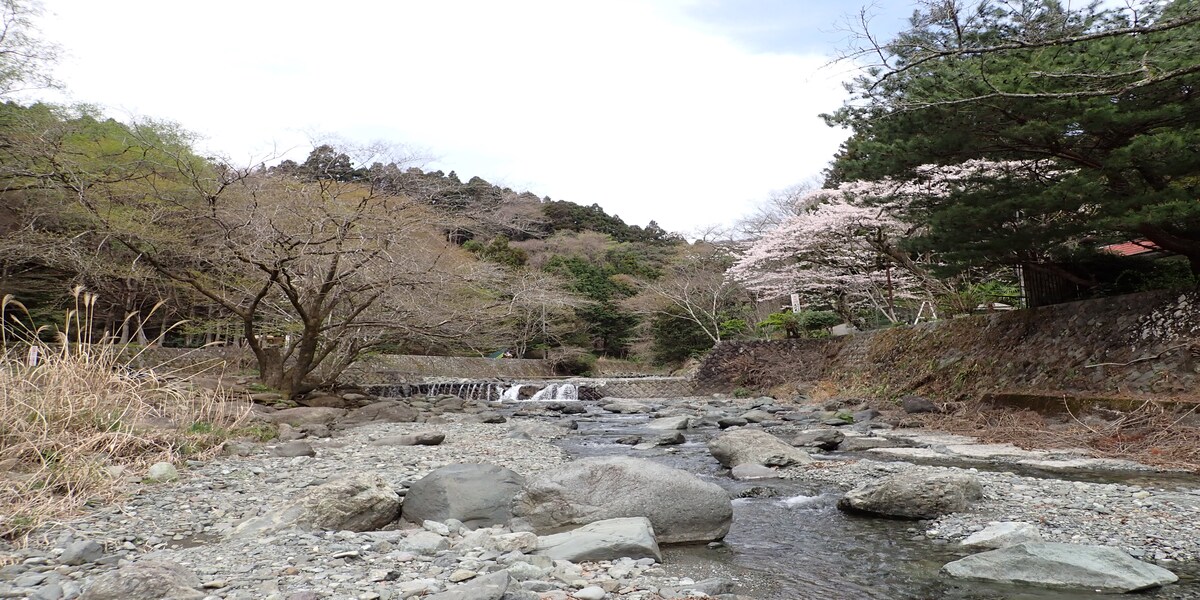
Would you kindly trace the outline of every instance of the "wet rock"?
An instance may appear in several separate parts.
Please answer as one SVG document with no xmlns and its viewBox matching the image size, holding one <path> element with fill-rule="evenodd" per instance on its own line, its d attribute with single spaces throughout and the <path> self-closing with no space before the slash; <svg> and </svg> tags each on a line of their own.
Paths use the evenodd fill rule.
<svg viewBox="0 0 1200 600">
<path fill-rule="evenodd" d="M 405 519 L 418 523 L 428 520 L 444 522 L 448 519 L 455 519 L 472 528 L 506 524 L 512 519 L 514 497 L 521 492 L 524 479 L 512 470 L 495 465 L 481 464 L 455 464 L 436 469 L 411 485 L 406 495 L 402 512 Z"/>
<path fill-rule="evenodd" d="M 778 473 L 772 468 L 757 464 L 751 463 L 736 465 L 731 470 L 731 477 L 736 480 L 747 480 L 773 478 L 778 477 Z"/>
<path fill-rule="evenodd" d="M 739 427 L 747 425 L 750 422 L 745 419 L 740 417 L 722 417 L 717 420 L 717 425 L 722 429 L 726 429 L 732 427 Z"/>
<path fill-rule="evenodd" d="M 654 439 L 653 443 L 657 446 L 677 445 L 685 443 L 686 439 L 682 432 L 678 431 L 675 431 L 670 433 L 661 435 Z"/>
</svg>

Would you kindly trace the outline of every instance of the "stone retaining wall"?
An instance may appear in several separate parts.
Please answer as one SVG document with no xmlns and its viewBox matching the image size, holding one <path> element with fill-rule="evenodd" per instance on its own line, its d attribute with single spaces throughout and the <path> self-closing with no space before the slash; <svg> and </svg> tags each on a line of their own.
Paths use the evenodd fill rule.
<svg viewBox="0 0 1200 600">
<path fill-rule="evenodd" d="M 1150 292 L 873 331 L 832 339 L 737 342 L 723 342 L 707 356 L 696 375 L 698 391 L 728 391 L 740 387 L 760 392 L 782 385 L 822 383 L 865 396 L 891 398 L 908 393 L 920 393 L 946 400 L 1009 394 L 1027 394 L 1200 400 L 1200 293 Z"/>
</svg>

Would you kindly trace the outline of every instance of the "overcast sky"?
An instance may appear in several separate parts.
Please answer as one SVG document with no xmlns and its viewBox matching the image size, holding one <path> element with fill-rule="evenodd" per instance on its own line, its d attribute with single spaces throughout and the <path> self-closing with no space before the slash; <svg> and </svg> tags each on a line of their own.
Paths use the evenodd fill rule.
<svg viewBox="0 0 1200 600">
<path fill-rule="evenodd" d="M 631 223 L 644 225 L 652 218 L 669 230 L 686 232 L 705 225 L 731 222 L 776 190 L 817 176 L 846 134 L 826 126 L 817 115 L 841 105 L 846 68 L 825 66 L 845 42 L 844 21 L 859 5 L 810 0 L 322 0 L 210 0 L 201 3 L 164 0 L 44 0 L 43 35 L 66 51 L 58 70 L 72 100 L 99 105 L 116 118 L 148 117 L 175 121 L 204 137 L 202 148 L 243 162 L 280 152 L 302 161 L 314 139 L 335 135 L 352 142 L 386 141 L 406 145 L 433 159 L 424 165 L 559 199 L 601 206 Z M 911 9 L 905 0 L 889 0 L 877 11 L 876 27 L 894 32 Z"/>
</svg>

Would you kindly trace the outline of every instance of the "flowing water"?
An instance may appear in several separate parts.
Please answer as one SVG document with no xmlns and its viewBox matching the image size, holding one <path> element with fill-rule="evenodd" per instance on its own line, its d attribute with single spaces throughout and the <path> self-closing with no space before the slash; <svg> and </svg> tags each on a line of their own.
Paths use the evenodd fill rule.
<svg viewBox="0 0 1200 600">
<path fill-rule="evenodd" d="M 1095 599 L 1097 594 L 956 582 L 937 575 L 941 565 L 969 554 L 952 546 L 914 538 L 922 533 L 916 522 L 846 515 L 834 507 L 841 491 L 803 482 L 776 479 L 741 482 L 731 480 L 707 451 L 705 441 L 712 431 L 687 431 L 687 444 L 639 451 L 635 455 L 687 470 L 736 494 L 754 486 L 768 486 L 778 493 L 771 498 L 739 498 L 734 501 L 735 520 L 723 547 L 711 549 L 704 545 L 664 547 L 664 561 L 671 571 L 680 575 L 712 573 L 736 580 L 750 595 L 765 600 L 842 599 L 933 600 L 1006 600 Z M 645 429 L 646 415 L 587 414 L 578 420 L 579 430 L 559 443 L 574 457 L 626 455 L 636 452 L 614 441 L 621 436 L 642 435 L 649 439 L 666 432 Z M 1171 567 L 1181 578 L 1180 583 L 1137 596 L 1156 600 L 1200 598 L 1196 569 Z"/>
</svg>

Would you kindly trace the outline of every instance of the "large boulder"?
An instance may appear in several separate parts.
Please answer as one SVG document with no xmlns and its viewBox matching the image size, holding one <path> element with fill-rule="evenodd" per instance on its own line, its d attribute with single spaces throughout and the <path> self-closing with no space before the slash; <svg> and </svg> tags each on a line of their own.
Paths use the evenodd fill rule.
<svg viewBox="0 0 1200 600">
<path fill-rule="evenodd" d="M 708 448 L 711 453 L 723 466 L 731 468 L 743 464 L 754 464 L 766 466 L 784 466 L 811 463 L 812 459 L 807 452 L 793 447 L 765 431 L 754 429 L 740 429 L 726 432 L 709 441 Z"/>
<path fill-rule="evenodd" d="M 969 556 L 945 565 L 943 571 L 953 577 L 970 580 L 1035 585 L 1054 588 L 1073 588 L 1123 593 L 1149 589 L 1177 581 L 1177 577 L 1166 569 L 1136 560 L 1118 548 L 1045 542 L 1027 542 L 1016 545 Z"/>
<path fill-rule="evenodd" d="M 207 596 L 199 590 L 202 584 L 198 577 L 192 572 L 178 564 L 164 561 L 142 561 L 126 565 L 97 577 L 89 584 L 85 585 L 80 600 L 201 600 Z"/>
<path fill-rule="evenodd" d="M 372 422 L 394 422 L 401 423 L 418 421 L 421 413 L 415 408 L 403 402 L 391 400 L 369 404 L 350 412 L 338 420 L 338 425 L 342 427 L 350 427 Z"/>
<path fill-rule="evenodd" d="M 638 414 L 651 412 L 651 408 L 649 405 L 631 400 L 619 399 L 606 399 L 607 401 L 600 407 L 604 410 L 611 413 L 628 414 Z"/>
<path fill-rule="evenodd" d="M 845 438 L 845 435 L 841 432 L 831 428 L 820 428 L 801 431 L 795 435 L 791 441 L 791 446 L 802 447 L 813 447 L 831 451 L 836 450 Z"/>
<path fill-rule="evenodd" d="M 263 516 L 252 518 L 238 525 L 232 532 L 233 537 L 242 537 L 264 535 L 287 529 L 370 531 L 379 529 L 395 520 L 400 514 L 401 500 L 396 491 L 377 474 L 361 474 L 333 481 L 310 489 L 291 502 Z"/>
<path fill-rule="evenodd" d="M 439 468 L 412 484 L 406 495 L 402 511 L 403 517 L 418 524 L 426 520 L 444 522 L 448 519 L 455 519 L 472 528 L 506 524 L 512 519 L 514 497 L 519 494 L 524 483 L 523 478 L 512 470 L 495 465 L 485 464 L 455 464 Z"/>
<path fill-rule="evenodd" d="M 910 471 L 889 476 L 874 482 L 867 483 L 849 491 L 837 503 L 838 508 L 845 511 L 862 512 L 898 518 L 919 519 L 933 519 L 945 514 L 964 510 L 982 497 L 982 487 L 977 477 L 968 473 L 958 472 L 942 472 Z"/>
<path fill-rule="evenodd" d="M 652 558 L 661 563 L 662 558 L 650 521 L 643 517 L 634 517 L 597 521 L 570 531 L 539 537 L 535 554 L 543 555 L 555 560 L 565 560 L 573 562 L 614 560 L 625 557 L 633 559 Z"/>
<path fill-rule="evenodd" d="M 513 508 L 533 528 L 548 529 L 624 517 L 646 517 L 651 523 L 660 543 L 675 543 L 717 540 L 727 534 L 732 521 L 732 503 L 727 493 L 718 485 L 703 481 L 688 472 L 645 460 L 627 457 L 597 457 L 572 461 L 529 482 Z"/>
</svg>

